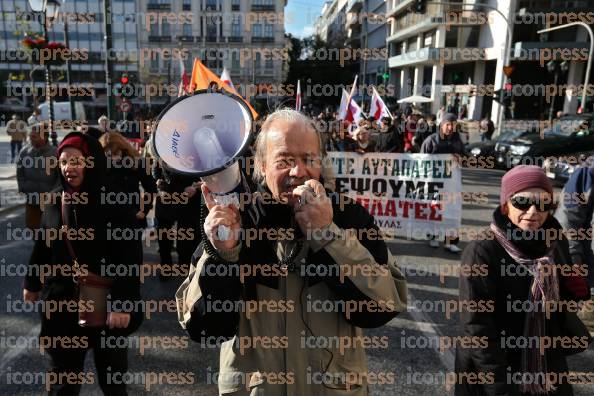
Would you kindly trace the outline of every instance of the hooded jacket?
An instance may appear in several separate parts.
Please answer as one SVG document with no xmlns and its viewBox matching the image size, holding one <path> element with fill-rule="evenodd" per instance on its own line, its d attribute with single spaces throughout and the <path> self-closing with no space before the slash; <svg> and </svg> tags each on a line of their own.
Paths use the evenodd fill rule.
<svg viewBox="0 0 594 396">
<path fill-rule="evenodd" d="M 85 157 L 85 168 L 83 182 L 77 193 L 73 192 L 60 172 L 61 186 L 51 192 L 54 201 L 45 206 L 41 224 L 41 229 L 37 236 L 29 264 L 33 268 L 25 278 L 23 287 L 30 291 L 41 291 L 45 300 L 71 300 L 76 298 L 75 283 L 72 276 L 73 259 L 65 242 L 66 234 L 59 232 L 64 224 L 71 228 L 71 247 L 81 268 L 84 264 L 90 272 L 101 275 L 107 274 L 106 266 L 110 264 L 134 265 L 134 262 L 122 262 L 122 250 L 113 249 L 112 243 L 108 237 L 109 226 L 114 214 L 114 208 L 107 204 L 100 194 L 105 193 L 106 169 L 106 157 L 98 141 L 93 137 L 77 132 L 73 132 L 64 137 L 82 136 L 89 150 L 89 155 Z M 113 284 L 111 291 L 111 300 L 134 301 L 140 299 L 138 272 L 135 277 L 131 272 L 129 276 L 112 276 Z M 42 281 L 39 276 L 40 265 L 51 265 L 56 271 Z M 73 193 L 62 203 L 62 195 L 64 191 Z M 75 318 L 71 315 L 67 320 L 76 324 Z"/>
<path fill-rule="evenodd" d="M 218 253 L 227 263 L 210 254 L 212 247 L 194 258 L 195 267 L 177 293 L 179 321 L 193 339 L 212 347 L 220 346 L 219 391 L 220 395 L 367 395 L 367 384 L 364 378 L 349 381 L 347 373 L 355 374 L 367 372 L 364 348 L 358 346 L 341 349 L 336 343 L 330 343 L 328 348 L 303 346 L 304 342 L 319 340 L 355 339 L 362 336 L 362 327 L 379 327 L 406 309 L 406 282 L 384 242 L 367 234 L 358 238 L 345 230 L 377 230 L 373 218 L 358 204 L 350 201 L 343 209 L 334 201 L 333 223 L 328 227 L 326 239 L 304 239 L 294 221 L 290 206 L 272 203 L 259 205 L 261 218 L 255 226 L 245 215 L 242 221 L 242 229 L 277 230 L 277 237 L 264 236 L 250 241 L 249 247 L 244 239 L 235 249 Z M 258 304 L 263 308 L 256 311 L 217 309 L 220 304 Z M 246 341 L 263 337 L 272 342 L 272 348 L 254 344 L 246 348 Z M 251 276 L 240 278 L 237 273 L 217 271 L 239 267 L 248 270 Z M 291 253 L 296 253 L 293 262 L 278 264 Z M 367 268 L 367 272 L 353 271 L 349 274 L 345 268 Z M 357 309 L 343 311 L 348 303 Z M 263 269 L 262 265 L 270 265 L 269 269 Z"/>
<path fill-rule="evenodd" d="M 440 132 L 441 128 L 441 124 L 436 133 L 432 134 L 423 141 L 421 146 L 420 153 L 435 154 L 454 154 L 465 155 L 465 148 L 458 132 L 454 131 L 449 138 L 442 137 Z"/>
<path fill-rule="evenodd" d="M 529 300 L 529 292 L 533 278 L 530 273 L 520 271 L 520 267 L 495 238 L 494 233 L 489 229 L 483 232 L 465 248 L 461 260 L 461 268 L 472 269 L 472 274 L 468 271 L 460 272 L 459 287 L 459 301 L 476 302 L 476 306 L 481 308 L 460 310 L 460 337 L 474 337 L 473 345 L 458 346 L 456 353 L 455 370 L 458 375 L 475 375 L 480 383 L 470 384 L 466 380 L 456 383 L 455 396 L 478 395 L 520 395 L 519 384 L 513 375 L 521 372 L 522 340 L 525 340 L 524 329 L 526 310 L 522 308 Z M 547 348 L 547 373 L 568 372 L 567 362 L 563 348 Z M 553 311 L 545 322 L 546 336 L 553 337 L 567 336 L 563 329 L 567 313 Z M 545 254 L 547 247 L 545 241 L 531 240 L 514 241 L 518 249 L 531 258 L 538 258 Z M 571 265 L 566 238 L 555 241 L 554 259 L 555 265 Z M 495 223 L 504 233 L 521 231 L 497 207 L 493 215 Z M 571 293 L 564 285 L 564 274 L 558 272 L 560 300 L 575 301 Z M 566 383 L 558 384 L 558 392 L 553 395 L 572 395 L 571 386 Z M 542 228 L 561 230 L 560 225 L 551 215 Z"/>
</svg>

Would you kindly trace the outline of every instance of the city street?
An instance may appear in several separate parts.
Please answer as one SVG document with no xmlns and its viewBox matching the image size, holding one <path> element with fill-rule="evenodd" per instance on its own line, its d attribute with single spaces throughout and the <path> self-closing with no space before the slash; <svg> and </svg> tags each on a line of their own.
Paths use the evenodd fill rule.
<svg viewBox="0 0 594 396">
<path fill-rule="evenodd" d="M 372 386 L 372 395 L 436 395 L 453 394 L 453 390 L 446 391 L 443 372 L 453 372 L 454 350 L 449 347 L 439 352 L 435 337 L 457 335 L 457 314 L 447 319 L 444 312 L 415 312 L 410 310 L 400 315 L 381 328 L 365 331 L 368 336 L 389 336 L 388 349 L 367 349 L 369 371 L 394 373 L 395 383 Z M 193 372 L 193 385 L 153 385 L 147 394 L 162 395 L 216 395 L 216 386 L 207 382 L 207 374 L 217 372 L 219 350 L 202 348 L 190 340 L 187 347 L 167 348 L 146 348 L 142 355 L 139 348 L 131 348 L 129 352 L 129 369 L 131 373 L 150 372 Z M 458 257 L 441 249 L 430 248 L 426 242 L 398 240 L 390 243 L 391 249 L 408 276 L 409 302 L 418 299 L 432 301 L 457 298 L 457 276 L 448 276 L 440 281 L 439 268 L 452 268 L 458 264 Z M 23 341 L 23 348 L 10 348 L 0 345 L 0 394 L 13 395 L 43 395 L 43 386 L 40 382 L 23 385 L 8 384 L 7 379 L 12 372 L 38 372 L 37 379 L 42 378 L 46 360 L 35 347 L 28 348 Z M 464 205 L 462 225 L 466 227 L 480 228 L 487 225 L 498 198 L 500 179 L 504 172 L 496 170 L 463 170 L 464 192 L 487 192 L 488 204 Z M 39 320 L 35 313 L 7 313 L 8 300 L 21 298 L 21 279 L 2 276 L 0 283 L 7 300 L 0 308 L 0 320 L 3 324 L 2 339 L 12 336 L 26 337 L 30 345 L 39 333 Z M 0 223 L 2 265 L 27 262 L 32 246 L 32 241 L 12 241 L 5 237 L 12 228 L 23 227 L 24 213 L 22 208 L 2 216 Z M 178 324 L 174 312 L 154 313 L 133 337 L 151 336 L 186 337 Z M 171 300 L 182 279 L 176 278 L 163 282 L 152 276 L 141 286 L 144 300 Z M 571 371 L 591 371 L 591 362 L 594 357 L 594 346 L 589 351 L 569 358 Z M 156 263 L 159 259 L 154 245 L 145 251 L 145 263 Z M 83 387 L 84 395 L 101 395 L 98 385 L 94 384 Z M 592 385 L 574 387 L 576 395 L 592 395 Z M 129 386 L 130 395 L 143 394 L 143 386 L 137 383 Z M 427 346 L 415 348 L 406 338 L 416 341 L 427 339 Z M 86 370 L 93 370 L 92 357 L 88 354 L 86 364 Z M 463 240 L 461 246 L 465 246 L 467 241 Z"/>
<path fill-rule="evenodd" d="M 0 396 L 38 396 L 50 393 L 90 395 L 237 396 L 455 396 L 475 394 L 547 395 L 574 396 L 594 396 L 594 197 L 594 0 L 100 0 L 0 0 L 0 326 Z M 199 257 L 198 271 L 188 276 L 190 258 Z"/>
</svg>

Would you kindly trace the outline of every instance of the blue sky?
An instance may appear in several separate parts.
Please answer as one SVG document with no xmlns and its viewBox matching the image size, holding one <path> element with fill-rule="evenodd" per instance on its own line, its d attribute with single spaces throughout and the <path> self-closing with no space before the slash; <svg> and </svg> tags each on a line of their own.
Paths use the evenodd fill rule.
<svg viewBox="0 0 594 396">
<path fill-rule="evenodd" d="M 285 8 L 285 28 L 286 32 L 299 37 L 307 36 L 313 33 L 313 25 L 316 19 L 320 14 L 324 0 L 288 0 L 287 5 Z"/>
</svg>

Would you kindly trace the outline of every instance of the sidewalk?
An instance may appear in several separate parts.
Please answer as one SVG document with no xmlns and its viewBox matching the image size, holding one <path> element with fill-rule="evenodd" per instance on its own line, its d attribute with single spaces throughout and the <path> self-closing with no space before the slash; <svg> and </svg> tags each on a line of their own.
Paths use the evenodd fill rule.
<svg viewBox="0 0 594 396">
<path fill-rule="evenodd" d="M 18 209 L 24 206 L 25 200 L 24 196 L 19 195 L 18 192 L 16 177 L 16 165 L 11 163 L 6 163 L 3 161 L 0 165 L 0 214 L 4 214 Z"/>
</svg>

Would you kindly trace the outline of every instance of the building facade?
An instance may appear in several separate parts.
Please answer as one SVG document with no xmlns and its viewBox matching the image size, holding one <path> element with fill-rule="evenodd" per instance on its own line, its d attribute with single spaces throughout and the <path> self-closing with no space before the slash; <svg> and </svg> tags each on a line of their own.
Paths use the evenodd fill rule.
<svg viewBox="0 0 594 396">
<path fill-rule="evenodd" d="M 498 10 L 475 5 L 476 1 L 465 1 L 465 6 L 448 6 L 429 1 L 425 14 L 413 13 L 411 7 L 415 0 L 388 0 L 386 13 L 389 23 L 387 42 L 390 54 L 389 61 L 390 83 L 397 85 L 397 96 L 422 95 L 432 100 L 426 109 L 434 113 L 442 106 L 459 113 L 465 108 L 467 117 L 476 120 L 489 115 L 496 122 L 503 107 L 489 95 L 483 94 L 490 84 L 497 90 L 509 82 L 519 94 L 514 96 L 512 110 L 506 117 L 540 119 L 550 106 L 545 95 L 538 94 L 538 87 L 553 84 L 554 78 L 543 65 L 550 60 L 542 58 L 548 53 L 542 49 L 564 49 L 575 51 L 588 47 L 586 29 L 573 28 L 552 33 L 547 37 L 541 37 L 536 31 L 545 27 L 547 13 L 571 10 L 575 13 L 591 11 L 594 5 L 592 1 L 542 0 L 485 0 L 481 1 Z M 578 84 L 583 81 L 586 57 L 570 61 L 568 73 L 557 80 L 558 84 Z M 578 95 L 565 90 L 556 103 L 557 108 L 574 113 L 578 105 Z M 505 59 L 506 55 L 514 69 L 508 80 L 504 73 Z M 511 24 L 511 39 L 506 20 Z M 523 92 L 518 89 L 522 86 L 530 86 Z"/>
<path fill-rule="evenodd" d="M 314 24 L 314 34 L 320 37 L 325 42 L 340 45 L 344 45 L 347 34 L 345 22 L 347 17 L 347 10 L 348 0 L 333 0 L 331 1 L 327 1 L 323 4 L 320 16 L 319 15 Z"/>
<path fill-rule="evenodd" d="M 233 83 L 244 96 L 254 96 L 254 86 L 261 84 L 280 84 L 285 80 L 287 69 L 287 47 L 284 35 L 284 12 L 287 0 L 184 0 L 180 1 L 160 0 L 140 0 L 139 5 L 139 12 L 146 15 L 144 28 L 139 30 L 139 45 L 141 50 L 150 55 L 143 58 L 139 64 L 140 80 L 147 84 L 157 81 L 164 83 L 179 83 L 181 74 L 181 62 L 185 65 L 187 73 L 191 73 L 194 58 L 199 59 L 216 74 L 220 75 L 225 67 L 229 72 Z M 257 90 L 255 96 L 261 96 L 261 90 Z"/>
<path fill-rule="evenodd" d="M 54 100 L 67 101 L 70 94 L 75 101 L 83 102 L 88 118 L 93 118 L 105 112 L 107 87 L 105 75 L 105 57 L 109 55 L 113 62 L 114 77 L 124 73 L 134 74 L 138 72 L 138 58 L 137 5 L 135 0 L 112 0 L 112 49 L 107 55 L 104 43 L 102 2 L 90 0 L 65 1 L 60 8 L 58 17 L 48 25 L 48 40 L 66 44 L 65 30 L 68 32 L 68 48 L 78 51 L 78 56 L 71 55 L 71 90 L 67 85 L 65 64 L 51 66 L 55 90 Z M 42 103 L 45 99 L 45 84 L 43 68 L 34 69 L 21 42 L 28 35 L 42 37 L 41 14 L 32 13 L 27 0 L 2 0 L 0 4 L 0 49 L 0 74 L 6 77 L 5 97 L 17 97 L 31 107 L 35 100 Z"/>
</svg>

